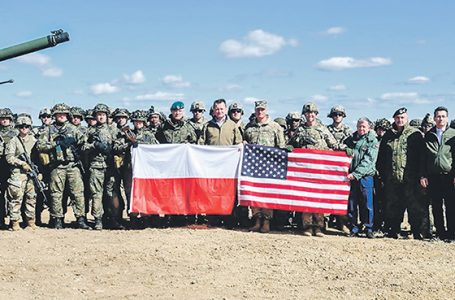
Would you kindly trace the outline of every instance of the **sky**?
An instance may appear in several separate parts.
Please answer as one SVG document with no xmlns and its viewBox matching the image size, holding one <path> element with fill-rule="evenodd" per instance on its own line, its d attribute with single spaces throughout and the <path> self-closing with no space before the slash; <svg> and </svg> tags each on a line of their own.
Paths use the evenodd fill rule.
<svg viewBox="0 0 455 300">
<path fill-rule="evenodd" d="M 397 108 L 406 107 L 411 118 L 421 118 L 440 104 L 449 108 L 449 117 L 453 117 L 455 94 L 455 17 L 455 1 L 239 1 L 196 0 L 178 1 L 43 1 L 3 1 L 0 11 L 0 49 L 48 35 L 51 30 L 63 29 L 70 34 L 70 41 L 26 56 L 0 62 L 0 81 L 14 79 L 15 83 L 0 85 L 0 107 L 10 107 L 15 113 L 28 112 L 37 120 L 39 110 L 62 102 L 87 109 L 101 102 L 113 107 L 124 107 L 130 110 L 154 108 L 168 113 L 172 102 L 180 99 L 185 103 L 188 116 L 191 103 L 199 99 L 209 106 L 217 99 L 224 98 L 229 104 L 236 100 L 245 106 L 245 118 L 254 110 L 254 100 L 268 100 L 270 117 L 285 117 L 289 112 L 300 111 L 306 102 L 316 102 L 320 111 L 319 117 L 326 124 L 330 124 L 327 114 L 335 104 L 346 107 L 347 123 L 352 128 L 358 118 L 365 116 L 373 120 L 384 117 L 390 119 Z"/>
</svg>

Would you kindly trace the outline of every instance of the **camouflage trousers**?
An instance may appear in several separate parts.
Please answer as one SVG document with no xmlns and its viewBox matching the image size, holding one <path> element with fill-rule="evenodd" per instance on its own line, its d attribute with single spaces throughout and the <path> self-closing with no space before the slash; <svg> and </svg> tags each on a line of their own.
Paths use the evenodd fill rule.
<svg viewBox="0 0 455 300">
<path fill-rule="evenodd" d="M 65 166 L 60 166 L 51 170 L 49 187 L 50 191 L 50 216 L 56 218 L 64 218 L 64 205 L 63 201 L 67 201 L 67 195 L 65 195 L 65 186 L 66 186 L 72 200 L 72 206 L 75 217 L 85 216 L 85 210 L 84 187 L 80 170 L 77 166 L 71 163 Z"/>
<path fill-rule="evenodd" d="M 416 181 L 401 183 L 390 181 L 386 182 L 384 188 L 386 203 L 385 219 L 386 223 L 386 229 L 389 230 L 393 233 L 399 233 L 405 210 L 407 210 L 412 232 L 417 234 L 421 232 L 421 230 L 424 214 L 425 206 L 422 195 L 418 191 L 418 181 Z"/>
<path fill-rule="evenodd" d="M 103 199 L 105 199 L 105 208 L 106 206 L 108 216 L 118 216 L 120 193 L 118 181 L 119 177 L 117 171 L 112 167 L 104 169 L 94 168 L 90 168 L 90 176 L 89 183 L 92 201 L 92 215 L 98 219 L 102 218 L 104 214 Z"/>
<path fill-rule="evenodd" d="M 9 217 L 11 221 L 16 221 L 20 220 L 21 216 L 21 208 L 24 201 L 24 212 L 25 216 L 29 219 L 34 219 L 35 217 L 36 194 L 34 184 L 32 180 L 28 178 L 26 174 L 13 174 L 8 180 L 8 187 L 6 191 L 6 198 L 8 202 Z"/>
</svg>

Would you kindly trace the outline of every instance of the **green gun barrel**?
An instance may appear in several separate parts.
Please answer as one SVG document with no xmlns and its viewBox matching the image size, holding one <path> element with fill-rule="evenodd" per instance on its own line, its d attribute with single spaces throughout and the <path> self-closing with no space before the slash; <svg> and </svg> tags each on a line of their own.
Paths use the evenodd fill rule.
<svg viewBox="0 0 455 300">
<path fill-rule="evenodd" d="M 64 42 L 69 41 L 69 34 L 60 29 L 61 30 L 51 31 L 52 34 L 45 37 L 40 38 L 20 44 L 6 48 L 0 50 L 0 62 L 9 59 L 47 48 L 52 47 Z"/>
</svg>

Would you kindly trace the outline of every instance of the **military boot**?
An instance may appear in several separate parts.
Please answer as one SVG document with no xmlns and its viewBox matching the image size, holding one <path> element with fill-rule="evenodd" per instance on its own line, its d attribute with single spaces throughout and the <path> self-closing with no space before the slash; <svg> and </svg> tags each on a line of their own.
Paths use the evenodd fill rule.
<svg viewBox="0 0 455 300">
<path fill-rule="evenodd" d="M 17 220 L 12 220 L 10 224 L 10 227 L 12 231 L 19 231 L 21 228 L 19 224 L 19 221 Z"/>
<path fill-rule="evenodd" d="M 95 218 L 95 224 L 94 229 L 97 230 L 102 230 L 103 228 L 102 219 L 100 218 Z"/>
<path fill-rule="evenodd" d="M 317 237 L 324 237 L 324 234 L 319 226 L 318 226 L 314 228 L 314 235 Z"/>
<path fill-rule="evenodd" d="M 54 221 L 54 229 L 63 229 L 63 223 L 62 218 L 55 218 Z"/>
<path fill-rule="evenodd" d="M 312 230 L 311 226 L 306 226 L 308 227 L 304 227 L 303 233 L 302 231 L 303 236 L 312 236 Z"/>
<path fill-rule="evenodd" d="M 89 230 L 93 229 L 86 223 L 85 217 L 81 216 L 77 218 L 77 228 L 82 229 Z"/>
<path fill-rule="evenodd" d="M 261 225 L 260 232 L 263 233 L 269 233 L 270 231 L 270 217 L 266 216 L 268 217 L 264 217 L 262 227 Z"/>
<path fill-rule="evenodd" d="M 249 231 L 255 232 L 259 232 L 261 228 L 262 218 L 262 213 L 258 213 L 253 216 L 253 219 L 255 219 L 255 225 L 249 228 Z"/>
<path fill-rule="evenodd" d="M 27 219 L 27 228 L 31 229 L 32 230 L 36 230 L 38 228 L 35 223 L 35 220 L 33 219 Z"/>
</svg>

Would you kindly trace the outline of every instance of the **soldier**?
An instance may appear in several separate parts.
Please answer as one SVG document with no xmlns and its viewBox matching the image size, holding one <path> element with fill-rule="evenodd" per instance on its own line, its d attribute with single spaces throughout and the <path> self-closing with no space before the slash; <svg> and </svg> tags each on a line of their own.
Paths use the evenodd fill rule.
<svg viewBox="0 0 455 300">
<path fill-rule="evenodd" d="M 92 201 L 92 214 L 95 219 L 95 230 L 103 230 L 103 217 L 105 213 L 103 206 L 103 196 L 106 196 L 105 204 L 106 210 L 105 226 L 107 225 L 113 229 L 122 229 L 123 227 L 118 221 L 120 205 L 120 193 L 119 186 L 116 182 L 117 178 L 114 165 L 113 152 L 113 143 L 117 135 L 116 128 L 107 124 L 107 120 L 110 113 L 109 107 L 104 104 L 98 104 L 94 107 L 93 111 L 97 124 L 89 129 L 87 133 L 87 140 L 82 149 L 87 152 L 90 169 L 90 177 L 89 182 Z"/>
<path fill-rule="evenodd" d="M 85 116 L 85 120 L 87 124 L 87 127 L 93 127 L 95 126 L 97 122 L 95 118 L 93 113 L 93 109 L 88 109 Z"/>
<path fill-rule="evenodd" d="M 32 229 L 36 229 L 35 220 L 35 213 L 36 193 L 34 183 L 32 179 L 28 174 L 33 167 L 26 161 L 36 157 L 36 140 L 34 136 L 30 134 L 32 123 L 31 117 L 25 115 L 19 115 L 16 121 L 16 126 L 19 130 L 19 134 L 11 139 L 6 146 L 5 154 L 7 163 L 11 166 L 10 171 L 11 174 L 8 180 L 8 186 L 6 195 L 9 205 L 10 228 L 14 231 L 20 230 L 19 222 L 21 215 L 21 207 L 24 206 L 24 214 L 26 218 L 27 226 Z M 24 156 L 28 157 L 24 159 Z"/>
<path fill-rule="evenodd" d="M 385 216 L 386 203 L 386 199 L 384 191 L 384 182 L 377 171 L 374 177 L 374 203 L 373 207 L 374 209 L 374 224 L 373 228 L 375 235 L 381 237 L 383 236 Z M 389 130 L 391 127 L 391 123 L 387 119 L 383 118 L 375 121 L 374 128 L 378 142 L 380 143 L 382 138 L 388 129 Z M 378 152 L 378 157 L 383 153 Z"/>
<path fill-rule="evenodd" d="M 67 185 L 67 190 L 72 200 L 72 205 L 74 214 L 77 220 L 77 226 L 81 229 L 92 229 L 86 224 L 85 209 L 84 188 L 82 178 L 82 163 L 80 159 L 80 148 L 84 144 L 85 138 L 77 128 L 68 121 L 68 117 L 70 113 L 70 107 L 62 103 L 54 106 L 52 111 L 55 121 L 40 137 L 37 144 L 38 151 L 49 155 L 50 180 L 49 184 L 50 194 L 50 214 L 52 227 L 56 229 L 62 229 L 64 225 L 63 223 L 64 213 L 64 201 L 68 201 L 64 193 Z"/>
<path fill-rule="evenodd" d="M 132 185 L 132 165 L 130 148 L 135 147 L 139 144 L 158 144 L 154 134 L 146 128 L 148 114 L 146 111 L 136 110 L 131 115 L 130 117 L 135 129 L 132 130 L 128 127 L 122 127 L 123 135 L 118 137 L 114 143 L 114 151 L 119 155 L 123 155 L 122 164 L 117 164 L 116 166 L 119 170 L 123 180 L 127 202 L 128 210 L 130 206 L 130 197 Z M 142 227 L 137 213 L 129 213 L 132 228 L 137 229 Z M 158 216 L 154 216 L 154 220 L 157 220 Z"/>
<path fill-rule="evenodd" d="M 244 135 L 245 142 L 252 144 L 255 144 L 273 147 L 284 148 L 286 147 L 284 132 L 281 126 L 275 122 L 271 120 L 267 113 L 267 101 L 255 101 L 255 117 L 251 122 L 246 125 Z M 251 231 L 264 233 L 268 233 L 270 230 L 270 221 L 273 215 L 273 210 L 257 207 L 252 207 L 253 218 L 255 221 L 255 225 L 248 229 Z"/>
<path fill-rule="evenodd" d="M 72 107 L 70 110 L 69 121 L 70 119 L 71 124 L 72 124 L 84 135 L 86 134 L 87 130 L 87 128 L 82 126 L 82 119 L 83 121 L 85 115 L 85 111 L 82 108 L 78 107 Z"/>
<path fill-rule="evenodd" d="M 283 129 L 285 133 L 287 130 L 287 126 L 285 118 L 281 117 L 278 117 L 274 119 L 274 122 L 278 123 Z"/>
<path fill-rule="evenodd" d="M 422 120 L 420 119 L 412 119 L 409 123 L 409 125 L 415 128 L 420 129 L 422 122 Z"/>
<path fill-rule="evenodd" d="M 228 118 L 226 101 L 223 99 L 219 99 L 214 101 L 212 106 L 214 114 L 213 118 L 204 125 L 198 143 L 202 145 L 236 145 L 242 143 L 242 136 L 236 123 Z M 235 208 L 230 216 L 221 217 L 215 215 L 207 216 L 209 225 L 212 226 L 220 226 L 222 221 L 227 228 L 233 228 L 237 222 L 236 218 L 238 214 Z"/>
<path fill-rule="evenodd" d="M 326 149 L 344 150 L 343 146 L 339 145 L 336 140 L 327 128 L 317 120 L 318 109 L 315 103 L 308 103 L 303 106 L 302 113 L 305 117 L 306 122 L 299 127 L 295 135 L 289 140 L 288 144 L 294 147 L 301 148 L 322 149 L 322 150 Z M 302 213 L 303 233 L 304 236 L 310 236 L 313 234 L 318 237 L 323 237 L 324 235 L 322 231 L 324 228 L 324 215 L 319 213 Z"/>
<path fill-rule="evenodd" d="M 7 205 L 5 195 L 7 187 L 8 186 L 7 181 L 10 175 L 9 172 L 9 165 L 6 160 L 5 152 L 7 143 L 18 134 L 18 130 L 12 126 L 13 119 L 13 115 L 10 109 L 4 108 L 6 109 L 0 109 L 0 174 L 0 228 L 5 228 L 5 219 L 7 211 L 6 206 Z"/>
<path fill-rule="evenodd" d="M 241 135 L 243 136 L 245 125 L 242 120 L 242 118 L 244 114 L 243 106 L 239 103 L 238 102 L 234 102 L 229 106 L 229 110 L 228 114 L 230 119 L 236 123 L 239 128 Z"/>
<path fill-rule="evenodd" d="M 48 126 L 52 123 L 52 114 L 50 109 L 48 108 L 44 108 L 40 110 L 39 114 L 39 118 L 41 121 L 41 126 L 33 128 L 33 133 L 36 139 L 38 139 L 42 131 L 47 130 Z"/>
<path fill-rule="evenodd" d="M 192 118 L 188 120 L 188 122 L 193 128 L 196 134 L 196 135 L 197 141 L 202 134 L 202 130 L 207 121 L 204 117 L 205 110 L 205 106 L 203 102 L 201 101 L 196 101 L 191 104 L 190 110 L 193 115 L 193 117 Z"/>
<path fill-rule="evenodd" d="M 176 101 L 170 106 L 171 113 L 168 118 L 160 127 L 156 134 L 156 137 L 159 142 L 164 144 L 171 143 L 177 144 L 182 143 L 190 143 L 195 144 L 197 141 L 197 137 L 195 132 L 193 128 L 189 123 L 184 120 L 184 103 L 180 101 Z M 169 217 L 169 224 L 172 226 L 182 226 L 186 225 L 187 221 L 185 216 L 178 216 L 174 215 Z M 190 217 L 190 222 L 192 222 L 193 217 Z"/>
<path fill-rule="evenodd" d="M 432 203 L 434 222 L 436 229 L 436 235 L 442 240 L 447 240 L 451 241 L 455 240 L 455 180 L 453 162 L 455 155 L 455 129 L 449 127 L 448 120 L 448 111 L 446 107 L 437 107 L 434 112 L 435 126 L 425 134 L 425 143 L 426 145 L 422 169 L 422 175 L 420 179 L 420 183 L 423 188 L 428 188 Z M 445 223 L 444 220 L 444 214 L 443 203 L 445 207 Z"/>
<path fill-rule="evenodd" d="M 373 203 L 373 177 L 376 172 L 375 164 L 376 163 L 379 145 L 375 135 L 374 131 L 370 130 L 370 120 L 364 117 L 359 119 L 357 123 L 357 131 L 351 136 L 347 137 L 344 141 L 353 157 L 347 177 L 351 182 L 351 186 L 349 198 L 349 219 L 351 227 L 350 232 L 350 236 L 357 236 L 359 232 L 358 219 L 359 213 L 361 224 L 365 227 L 367 238 L 373 238 L 373 222 L 374 218 Z"/>
<path fill-rule="evenodd" d="M 350 128 L 343 123 L 343 120 L 346 116 L 345 108 L 341 105 L 337 105 L 332 107 L 329 114 L 327 116 L 328 118 L 332 118 L 333 122 L 329 125 L 327 127 L 332 134 L 340 145 L 343 144 L 345 139 L 352 136 L 352 132 Z M 336 224 L 337 229 L 341 231 L 345 234 L 349 234 L 350 232 L 349 228 L 346 226 L 348 221 L 348 216 L 335 216 Z"/>
<path fill-rule="evenodd" d="M 399 109 L 393 114 L 394 122 L 391 128 L 386 132 L 381 141 L 380 146 L 377 165 L 380 176 L 384 182 L 384 190 L 387 201 L 386 216 L 386 228 L 388 231 L 388 236 L 392 238 L 397 238 L 400 231 L 400 224 L 402 223 L 405 210 L 407 209 L 412 232 L 415 239 L 421 239 L 421 228 L 424 206 L 422 200 L 417 191 L 419 180 L 419 171 L 422 152 L 424 146 L 422 136 L 419 130 L 409 125 L 408 118 L 407 109 L 403 107 Z"/>
<path fill-rule="evenodd" d="M 159 127 L 164 121 L 164 119 L 161 113 L 160 112 L 155 110 L 153 106 L 149 109 L 148 113 L 148 117 L 149 125 L 148 129 L 155 135 Z"/>
<path fill-rule="evenodd" d="M 289 112 L 286 117 L 287 129 L 285 132 L 286 140 L 289 141 L 295 134 L 300 126 L 302 122 L 302 116 L 300 112 Z"/>
</svg>

